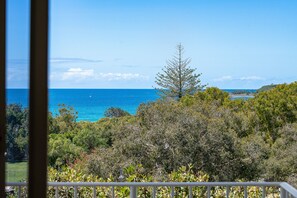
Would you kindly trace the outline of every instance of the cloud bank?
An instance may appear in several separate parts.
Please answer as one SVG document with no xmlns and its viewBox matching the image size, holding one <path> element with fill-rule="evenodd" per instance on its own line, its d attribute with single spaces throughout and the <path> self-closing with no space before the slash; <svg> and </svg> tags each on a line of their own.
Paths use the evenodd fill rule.
<svg viewBox="0 0 297 198">
<path fill-rule="evenodd" d="M 218 78 L 213 79 L 212 81 L 214 82 L 218 82 L 233 81 L 264 81 L 265 79 L 265 78 L 257 76 L 246 76 L 238 77 L 234 77 L 227 75 L 229 76 L 222 76 Z"/>
<path fill-rule="evenodd" d="M 59 73 L 55 72 L 51 74 L 50 79 L 53 80 L 71 81 L 94 80 L 115 81 L 120 81 L 139 80 L 146 80 L 150 78 L 148 76 L 137 73 L 121 73 L 119 72 L 115 73 L 111 72 L 105 73 L 97 72 L 93 69 L 72 68 L 69 68 L 67 71 L 63 72 L 59 72 Z"/>
</svg>

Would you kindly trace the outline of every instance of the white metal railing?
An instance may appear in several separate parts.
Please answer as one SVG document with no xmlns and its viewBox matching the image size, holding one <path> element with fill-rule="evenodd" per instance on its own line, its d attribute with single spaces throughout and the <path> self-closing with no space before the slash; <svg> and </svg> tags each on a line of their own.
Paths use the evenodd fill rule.
<svg viewBox="0 0 297 198">
<path fill-rule="evenodd" d="M 137 198 L 137 188 L 142 187 L 152 187 L 152 197 L 157 197 L 157 187 L 166 187 L 171 189 L 170 192 L 171 197 L 174 198 L 175 194 L 175 187 L 184 187 L 188 188 L 188 196 L 186 197 L 193 198 L 193 187 L 202 187 L 206 188 L 206 197 L 209 198 L 211 197 L 211 189 L 214 187 L 225 187 L 226 189 L 225 194 L 227 198 L 230 196 L 230 188 L 235 187 L 243 187 L 244 190 L 243 195 L 244 198 L 248 198 L 249 196 L 247 188 L 250 187 L 257 187 L 261 188 L 261 197 L 265 198 L 267 194 L 265 188 L 272 187 L 278 188 L 279 197 L 284 198 L 297 198 L 297 190 L 293 187 L 287 183 L 283 182 L 48 182 L 48 187 L 51 187 L 55 189 L 55 193 L 54 197 L 57 198 L 59 197 L 59 187 L 71 187 L 74 189 L 73 196 L 74 198 L 78 198 L 78 189 L 83 187 L 87 187 L 92 188 L 93 197 L 96 198 L 96 187 L 111 187 L 111 197 L 114 198 L 115 196 L 115 187 L 130 187 L 130 198 Z M 21 182 L 10 182 L 6 183 L 6 187 L 15 187 L 18 192 L 14 192 L 17 197 L 21 197 L 21 190 L 27 186 L 27 183 Z"/>
</svg>

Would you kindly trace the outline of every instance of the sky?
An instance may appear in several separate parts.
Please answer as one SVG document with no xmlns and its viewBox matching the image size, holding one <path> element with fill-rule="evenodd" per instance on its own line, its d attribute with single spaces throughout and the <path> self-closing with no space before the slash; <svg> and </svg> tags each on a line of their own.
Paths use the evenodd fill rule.
<svg viewBox="0 0 297 198">
<path fill-rule="evenodd" d="M 172 57 L 176 52 L 176 45 L 180 43 L 185 47 L 184 58 L 190 57 L 192 61 L 189 66 L 196 69 L 196 73 L 202 73 L 201 80 L 210 87 L 214 86 L 224 89 L 255 89 L 268 84 L 289 83 L 297 80 L 297 1 L 293 0 L 280 1 L 268 0 L 224 0 L 145 0 L 50 0 L 49 77 L 50 88 L 155 88 L 155 77 Z M 29 26 L 29 18 L 30 4 L 29 0 L 8 0 L 7 5 L 7 88 L 28 88 Z"/>
</svg>

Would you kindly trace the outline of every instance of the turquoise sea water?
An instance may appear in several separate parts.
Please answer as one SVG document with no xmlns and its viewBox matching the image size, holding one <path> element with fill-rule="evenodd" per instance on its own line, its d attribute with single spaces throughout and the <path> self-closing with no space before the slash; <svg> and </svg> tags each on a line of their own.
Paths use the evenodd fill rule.
<svg viewBox="0 0 297 198">
<path fill-rule="evenodd" d="M 53 112 L 54 114 L 57 113 L 59 103 L 60 104 L 65 104 L 73 107 L 78 113 L 78 121 L 96 121 L 104 116 L 104 112 L 107 108 L 112 107 L 119 107 L 127 111 L 132 114 L 135 114 L 138 106 L 142 103 L 144 103 L 157 100 L 159 97 L 156 90 L 152 89 L 49 89 L 49 111 Z M 22 105 L 27 108 L 28 105 L 28 89 L 7 89 L 7 104 L 17 103 Z M 231 93 L 237 90 L 234 89 L 226 89 L 225 91 Z M 255 92 L 257 90 L 247 90 L 251 92 Z"/>
</svg>

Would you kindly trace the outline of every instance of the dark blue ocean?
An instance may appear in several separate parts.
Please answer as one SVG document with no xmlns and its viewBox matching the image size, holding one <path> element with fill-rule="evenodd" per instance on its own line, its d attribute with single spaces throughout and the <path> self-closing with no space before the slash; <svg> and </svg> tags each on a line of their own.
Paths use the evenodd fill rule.
<svg viewBox="0 0 297 198">
<path fill-rule="evenodd" d="M 144 103 L 157 100 L 159 97 L 156 90 L 152 89 L 49 89 L 49 110 L 54 114 L 56 114 L 60 104 L 65 104 L 73 107 L 78 113 L 78 121 L 96 121 L 104 116 L 104 111 L 110 107 L 119 107 L 127 111 L 132 114 L 135 114 L 138 106 L 142 103 Z M 24 107 L 28 107 L 28 89 L 7 89 L 7 104 L 17 103 L 23 105 Z M 231 93 L 237 90 L 231 89 L 224 90 Z M 254 92 L 257 90 L 244 90 L 247 91 Z"/>
</svg>

